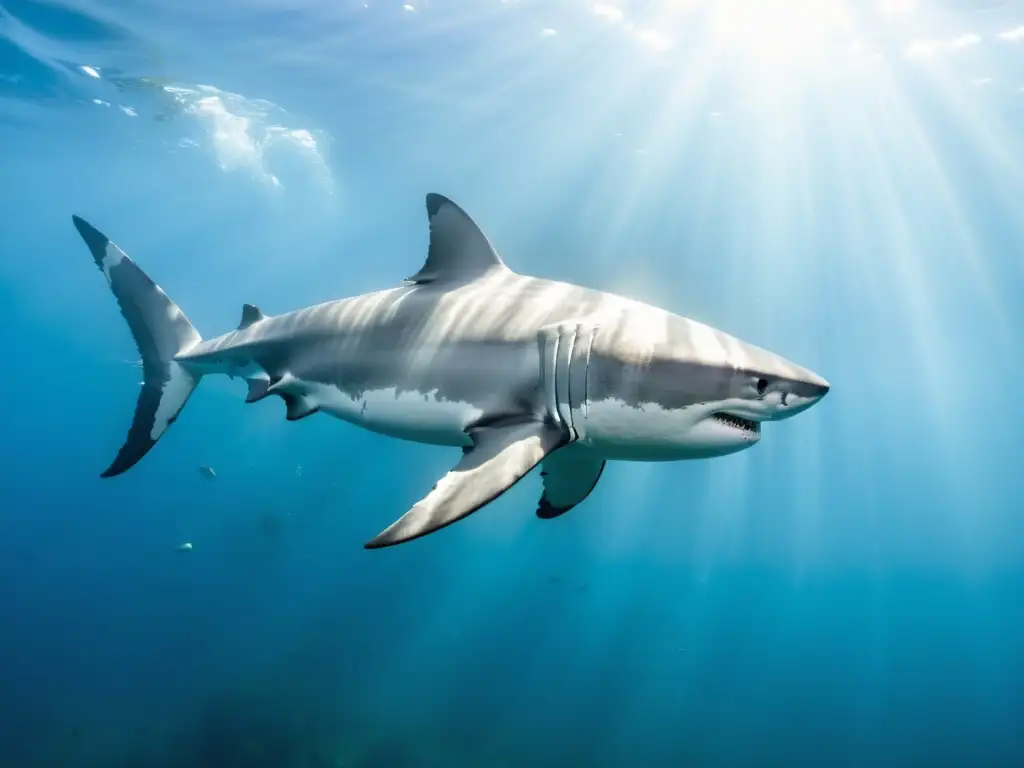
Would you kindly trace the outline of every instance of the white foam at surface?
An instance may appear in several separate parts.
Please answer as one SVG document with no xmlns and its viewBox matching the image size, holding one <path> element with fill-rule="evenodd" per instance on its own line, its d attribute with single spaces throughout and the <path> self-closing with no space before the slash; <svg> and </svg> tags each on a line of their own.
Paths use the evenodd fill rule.
<svg viewBox="0 0 1024 768">
<path fill-rule="evenodd" d="M 324 133 L 294 126 L 292 116 L 271 101 L 252 99 L 208 85 L 193 86 L 163 83 L 149 78 L 116 78 L 103 75 L 98 67 L 83 66 L 79 68 L 87 77 L 113 83 L 122 93 L 131 90 L 133 94 L 154 93 L 163 97 L 158 120 L 180 115 L 195 119 L 207 138 L 198 135 L 182 137 L 176 142 L 178 146 L 211 150 L 219 166 L 226 172 L 247 171 L 255 178 L 273 188 L 284 187 L 273 167 L 289 166 L 289 172 L 298 163 L 332 194 L 333 180 L 324 156 Z M 139 117 L 141 106 L 119 105 L 119 109 L 128 117 Z M 110 101 L 92 97 L 94 105 L 109 107 Z M 173 107 L 168 109 L 167 99 Z"/>
<path fill-rule="evenodd" d="M 247 170 L 260 180 L 274 187 L 282 187 L 281 182 L 270 167 L 271 156 L 287 153 L 295 159 L 308 163 L 314 173 L 330 190 L 332 186 L 331 175 L 323 156 L 321 144 L 309 129 L 288 127 L 289 115 L 273 103 L 265 100 L 254 100 L 207 85 L 200 85 L 193 89 L 177 86 L 165 86 L 164 90 L 183 107 L 183 112 L 196 118 L 204 127 L 211 140 L 220 167 L 226 171 Z"/>
</svg>

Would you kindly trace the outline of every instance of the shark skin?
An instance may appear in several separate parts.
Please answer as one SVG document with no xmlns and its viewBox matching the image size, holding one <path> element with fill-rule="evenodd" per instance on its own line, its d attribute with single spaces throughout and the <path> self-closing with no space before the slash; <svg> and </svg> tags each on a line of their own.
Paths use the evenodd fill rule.
<svg viewBox="0 0 1024 768">
<path fill-rule="evenodd" d="M 428 255 L 421 270 L 395 287 L 272 316 L 246 303 L 238 329 L 204 341 L 176 304 L 109 239 L 76 215 L 72 219 L 113 291 L 142 356 L 144 380 L 127 439 L 103 478 L 121 474 L 138 462 L 168 430 L 203 375 L 222 374 L 247 380 L 247 403 L 275 395 L 286 403 L 286 419 L 297 420 L 321 412 L 392 438 L 462 448 L 462 459 L 408 512 L 364 546 L 378 548 L 410 541 L 460 520 L 501 495 L 540 463 L 544 488 L 535 514 L 553 520 L 582 502 L 595 488 L 608 461 L 671 461 L 722 456 L 752 447 L 761 440 L 761 423 L 789 418 L 819 402 L 830 385 L 815 373 L 706 325 L 637 301 L 580 286 L 517 274 L 508 268 L 473 219 L 448 198 L 432 193 L 425 197 L 430 231 Z"/>
</svg>

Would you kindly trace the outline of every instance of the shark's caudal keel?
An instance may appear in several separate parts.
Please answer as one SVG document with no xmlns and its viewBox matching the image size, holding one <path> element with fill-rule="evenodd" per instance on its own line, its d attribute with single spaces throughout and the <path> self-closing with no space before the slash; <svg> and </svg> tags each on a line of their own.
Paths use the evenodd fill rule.
<svg viewBox="0 0 1024 768">
<path fill-rule="evenodd" d="M 253 305 L 244 305 L 238 329 L 204 342 L 178 307 L 109 239 L 77 216 L 73 220 L 114 292 L 142 356 L 144 380 L 128 437 L 104 477 L 120 474 L 138 462 L 166 432 L 203 375 L 218 373 L 247 380 L 247 403 L 278 395 L 286 404 L 286 419 L 297 420 L 322 412 L 387 436 L 462 448 L 462 458 L 419 503 L 367 544 L 368 549 L 398 544 L 443 528 L 494 500 L 540 463 L 544 487 L 535 514 L 544 520 L 560 516 L 584 500 L 595 487 L 608 460 L 667 461 L 720 456 L 748 448 L 760 441 L 762 422 L 788 419 L 822 399 L 830 386 L 814 373 L 700 323 L 612 294 L 516 274 L 507 268 L 483 233 L 461 208 L 438 194 L 426 196 L 431 238 L 424 268 L 394 288 L 269 317 Z"/>
</svg>

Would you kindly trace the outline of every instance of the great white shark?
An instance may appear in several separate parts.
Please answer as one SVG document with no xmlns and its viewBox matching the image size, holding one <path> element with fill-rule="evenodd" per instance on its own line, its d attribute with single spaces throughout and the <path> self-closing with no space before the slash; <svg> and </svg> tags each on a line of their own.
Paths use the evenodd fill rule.
<svg viewBox="0 0 1024 768">
<path fill-rule="evenodd" d="M 404 543 L 450 525 L 490 503 L 541 463 L 543 488 L 536 512 L 541 519 L 557 518 L 583 501 L 594 490 L 608 460 L 669 461 L 724 456 L 756 445 L 761 437 L 761 422 L 787 419 L 818 403 L 830 388 L 823 378 L 778 356 L 700 323 L 631 299 L 570 284 L 521 275 L 508 268 L 479 227 L 458 205 L 437 193 L 426 196 L 430 243 L 424 267 L 396 287 L 272 316 L 246 303 L 238 328 L 205 342 L 176 304 L 109 238 L 76 215 L 72 219 L 113 291 L 142 357 L 143 382 L 127 439 L 103 477 L 120 475 L 144 457 L 174 422 L 203 375 L 218 373 L 247 380 L 249 403 L 275 394 L 285 402 L 287 420 L 300 420 L 320 411 L 389 437 L 463 449 L 461 459 L 420 502 L 364 546 L 370 549 Z"/>
</svg>

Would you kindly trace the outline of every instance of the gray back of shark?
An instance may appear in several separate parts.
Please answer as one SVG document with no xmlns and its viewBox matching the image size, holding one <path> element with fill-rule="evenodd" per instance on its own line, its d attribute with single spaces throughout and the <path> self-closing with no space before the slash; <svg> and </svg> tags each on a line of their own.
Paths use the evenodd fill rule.
<svg viewBox="0 0 1024 768">
<path fill-rule="evenodd" d="M 111 286 L 141 354 L 144 380 L 126 442 L 102 477 L 118 475 L 136 464 L 165 433 L 204 374 L 221 373 L 248 381 L 247 403 L 275 394 L 286 403 L 286 419 L 297 420 L 321 411 L 376 432 L 401 439 L 462 448 L 462 458 L 420 502 L 365 546 L 372 549 L 406 542 L 458 521 L 498 497 L 540 463 L 544 486 L 536 514 L 543 519 L 555 518 L 583 501 L 597 484 L 607 460 L 667 461 L 722 456 L 753 446 L 760 440 L 762 422 L 789 418 L 823 398 L 830 385 L 814 373 L 695 321 L 612 294 L 511 272 L 479 228 L 462 209 L 440 194 L 426 197 L 430 236 L 427 260 L 419 272 L 393 288 L 270 317 L 247 303 L 237 329 L 204 342 L 179 308 L 114 243 L 76 215 L 73 220 Z"/>
</svg>

